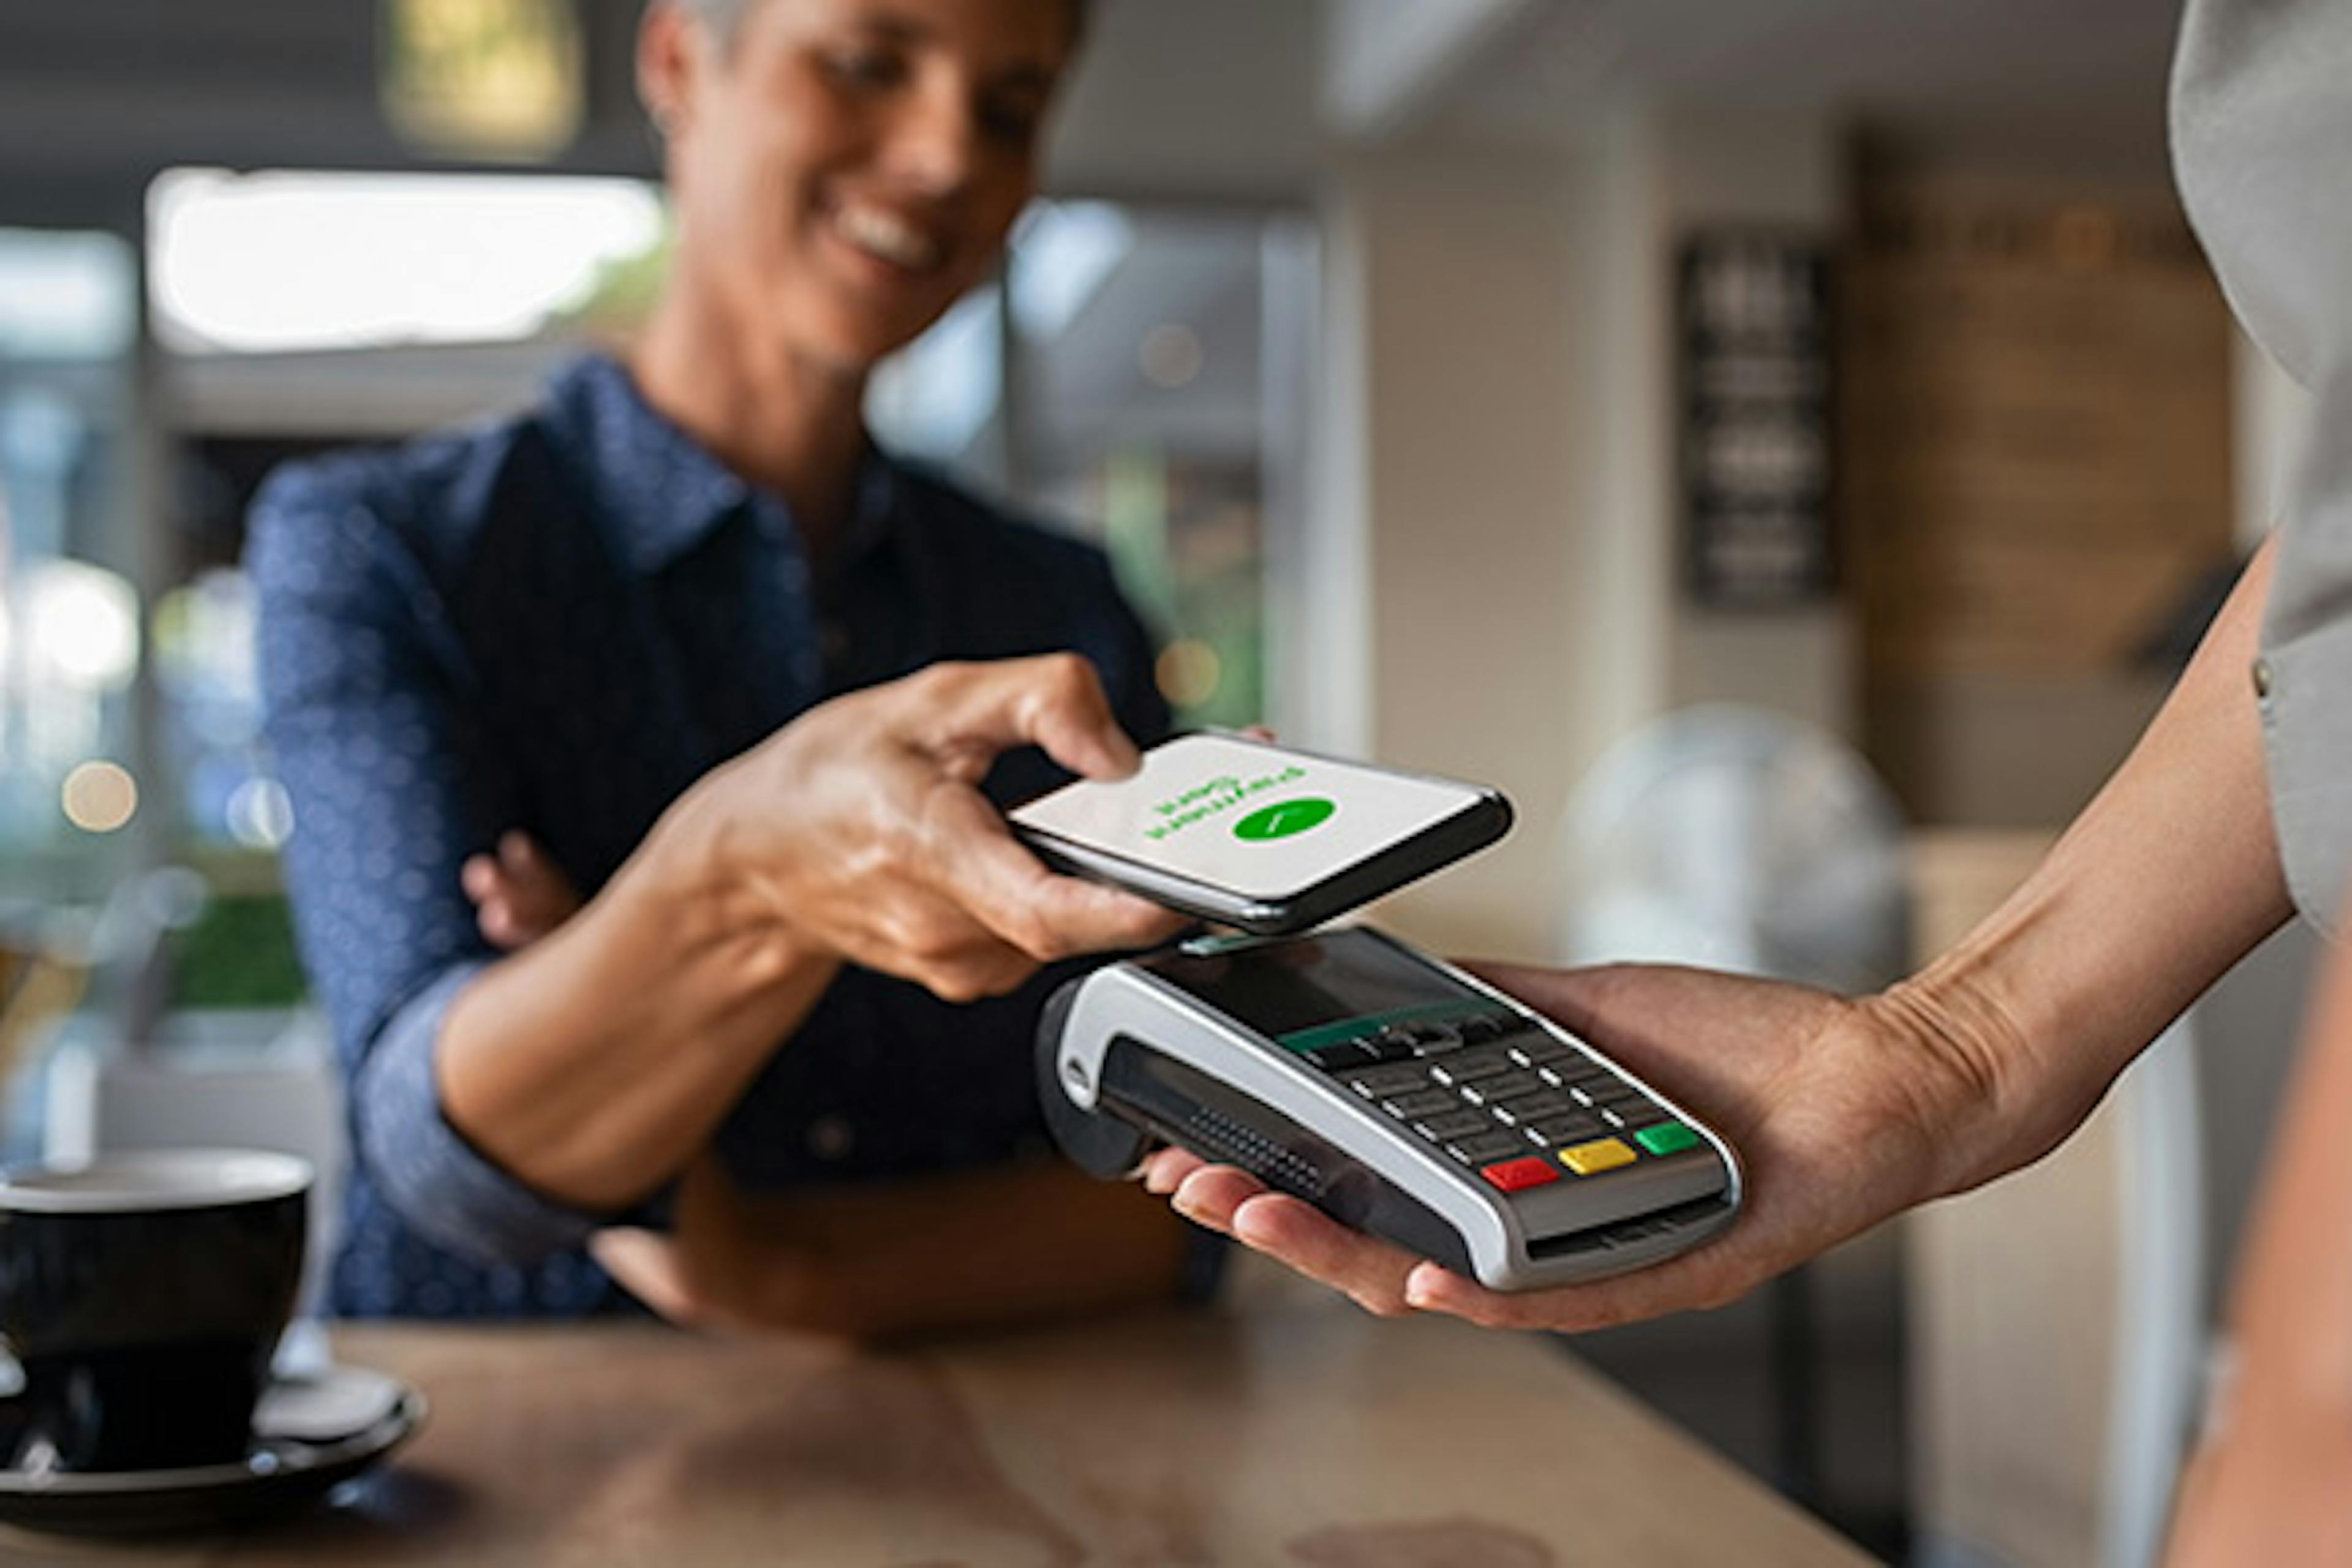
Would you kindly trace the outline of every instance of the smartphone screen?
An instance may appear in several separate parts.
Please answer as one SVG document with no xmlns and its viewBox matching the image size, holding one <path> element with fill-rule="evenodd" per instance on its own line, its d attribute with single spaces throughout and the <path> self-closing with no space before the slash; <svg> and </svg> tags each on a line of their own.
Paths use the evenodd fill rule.
<svg viewBox="0 0 2352 1568">
<path fill-rule="evenodd" d="M 1148 751 L 1139 773 L 1118 782 L 1080 781 L 1011 812 L 1015 826 L 1090 851 L 1258 901 L 1285 901 L 1473 813 L 1492 812 L 1498 797 L 1474 785 L 1313 756 L 1237 737 L 1192 733 Z"/>
</svg>

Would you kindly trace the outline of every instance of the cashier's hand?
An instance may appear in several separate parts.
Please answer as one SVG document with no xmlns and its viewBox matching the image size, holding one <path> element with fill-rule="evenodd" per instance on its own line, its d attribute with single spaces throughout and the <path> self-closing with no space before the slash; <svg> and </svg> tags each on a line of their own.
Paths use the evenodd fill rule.
<svg viewBox="0 0 2352 1568">
<path fill-rule="evenodd" d="M 1941 1133 L 1986 1094 L 1979 1053 L 1959 1029 L 1906 988 L 1855 1001 L 1783 984 L 1681 968 L 1633 965 L 1568 972 L 1491 965 L 1483 975 L 1583 1036 L 1719 1130 L 1741 1155 L 1748 1187 L 1742 1218 L 1716 1242 L 1654 1268 L 1592 1284 L 1506 1295 L 1333 1221 L 1302 1201 L 1265 1190 L 1245 1174 L 1171 1149 L 1152 1156 L 1144 1179 L 1184 1214 L 1340 1290 L 1381 1316 L 1418 1309 L 1450 1313 L 1486 1326 L 1581 1331 L 1676 1310 L 1726 1304 L 1773 1276 L 1951 1184 L 1956 1154 Z"/>
<path fill-rule="evenodd" d="M 846 961 L 917 982 L 950 1002 L 1010 992 L 1044 963 L 1085 952 L 1155 945 L 1184 929 L 1185 920 L 1130 894 L 1050 871 L 1015 838 L 979 785 L 1001 752 L 1034 743 L 1073 773 L 1110 780 L 1134 773 L 1139 754 L 1118 724 L 1091 664 L 1073 654 L 982 663 L 945 664 L 814 707 L 756 748 L 699 780 L 664 820 L 647 847 L 711 870 L 711 895 L 772 929 L 802 954 Z"/>
</svg>

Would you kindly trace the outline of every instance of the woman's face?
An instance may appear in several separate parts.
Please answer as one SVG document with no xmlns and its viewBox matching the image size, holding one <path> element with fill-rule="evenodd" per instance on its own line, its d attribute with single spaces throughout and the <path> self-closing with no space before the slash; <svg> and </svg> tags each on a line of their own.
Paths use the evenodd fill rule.
<svg viewBox="0 0 2352 1568">
<path fill-rule="evenodd" d="M 708 290 L 732 326 L 767 343 L 845 369 L 861 370 L 914 338 L 992 268 L 1011 223 L 1033 194 L 1041 121 L 1073 42 L 1069 0 L 748 0 L 732 44 L 671 10 L 649 19 L 640 61 L 644 93 L 668 136 L 668 169 L 680 233 L 676 286 Z"/>
</svg>

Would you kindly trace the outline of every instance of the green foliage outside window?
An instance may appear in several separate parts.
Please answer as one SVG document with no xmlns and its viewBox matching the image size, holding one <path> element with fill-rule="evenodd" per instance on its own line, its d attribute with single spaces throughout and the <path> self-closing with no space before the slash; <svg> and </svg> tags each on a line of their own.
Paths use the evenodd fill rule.
<svg viewBox="0 0 2352 1568">
<path fill-rule="evenodd" d="M 303 1000 L 307 988 L 297 952 L 288 902 L 280 894 L 234 894 L 212 898 L 190 926 L 173 934 L 168 947 L 173 976 L 173 1006 L 192 1009 L 264 1009 L 294 1007 Z"/>
</svg>

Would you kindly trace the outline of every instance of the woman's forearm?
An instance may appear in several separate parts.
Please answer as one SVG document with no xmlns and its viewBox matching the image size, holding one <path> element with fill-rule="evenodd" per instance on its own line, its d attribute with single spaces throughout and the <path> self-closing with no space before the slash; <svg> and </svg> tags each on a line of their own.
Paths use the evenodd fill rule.
<svg viewBox="0 0 2352 1568">
<path fill-rule="evenodd" d="M 1193 1231 L 1155 1199 L 1129 1184 L 1099 1183 L 1060 1163 L 1003 1166 L 768 1197 L 745 1196 L 708 1157 L 694 1163 L 681 1186 L 671 1247 L 676 1284 L 650 1292 L 688 1321 L 750 1331 L 820 1333 L 868 1342 L 930 1332 L 1027 1321 L 1172 1299 L 1181 1276 Z"/>
<path fill-rule="evenodd" d="M 1051 872 L 1019 846 L 976 784 L 995 754 L 1033 743 L 1071 771 L 1112 778 L 1137 763 L 1090 664 L 1073 653 L 977 664 L 947 664 L 817 705 L 681 795 L 602 894 L 558 931 L 482 975 L 451 1005 L 436 1047 L 438 1091 L 447 1119 L 482 1151 L 545 1194 L 583 1206 L 623 1206 L 676 1173 L 705 1142 L 777 1043 L 806 1016 L 843 961 L 916 982 L 950 1002 L 1010 992 L 1050 957 L 1150 944 L 1180 929 L 1181 918 L 1133 896 Z"/>
<path fill-rule="evenodd" d="M 845 1261 L 824 1291 L 836 1331 L 867 1342 L 936 1331 L 1030 1321 L 1171 1299 L 1181 1275 L 1192 1228 L 1130 1183 L 1101 1183 L 1059 1163 L 971 1173 L 896 1191 L 826 1194 L 822 1223 L 835 1233 Z M 850 1245 L 852 1234 L 870 1238 L 866 1245 Z"/>
<path fill-rule="evenodd" d="M 482 973 L 450 1006 L 436 1052 L 444 1112 L 462 1133 L 510 1173 L 550 1197 L 589 1209 L 623 1207 L 669 1179 L 698 1151 L 775 1047 L 809 1012 L 838 968 L 836 960 L 810 953 L 719 865 L 715 841 L 688 809 L 671 813 L 597 898 L 559 930 Z"/>
<path fill-rule="evenodd" d="M 2267 545 L 2254 558 L 2166 704 L 2125 763 L 2021 888 L 1950 952 L 1895 992 L 1958 1024 L 1972 1041 L 1989 1112 L 1950 1147 L 1949 1188 L 1969 1187 L 2044 1153 L 2080 1121 L 2122 1068 L 2197 995 L 2292 913 L 2271 815 L 2259 710 L 2251 678 L 2274 553 Z"/>
</svg>

